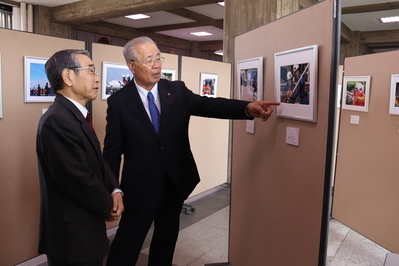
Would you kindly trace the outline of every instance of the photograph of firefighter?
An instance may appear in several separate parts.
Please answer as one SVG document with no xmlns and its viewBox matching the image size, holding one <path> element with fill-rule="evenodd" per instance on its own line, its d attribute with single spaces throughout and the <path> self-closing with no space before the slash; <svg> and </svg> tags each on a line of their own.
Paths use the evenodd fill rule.
<svg viewBox="0 0 399 266">
<path fill-rule="evenodd" d="M 310 88 L 309 79 L 309 63 L 305 63 L 301 64 L 297 64 L 280 67 L 281 78 L 280 91 L 281 89 L 280 98 L 280 102 L 285 103 L 309 105 L 309 86 Z"/>
</svg>

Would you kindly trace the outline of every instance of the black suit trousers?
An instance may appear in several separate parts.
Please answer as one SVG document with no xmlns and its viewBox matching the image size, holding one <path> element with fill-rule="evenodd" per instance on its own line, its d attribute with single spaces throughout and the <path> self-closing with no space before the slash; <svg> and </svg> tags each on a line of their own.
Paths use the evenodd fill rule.
<svg viewBox="0 0 399 266">
<path fill-rule="evenodd" d="M 125 210 L 123 214 L 114 240 L 111 245 L 107 261 L 107 266 L 135 266 L 144 241 L 153 222 L 154 224 L 154 233 L 151 241 L 148 266 L 171 266 L 176 243 L 178 237 L 180 216 L 183 202 L 172 182 L 167 174 L 165 174 L 160 195 L 155 199 L 151 199 L 147 202 L 143 203 L 138 199 L 134 206 L 125 205 Z"/>
</svg>

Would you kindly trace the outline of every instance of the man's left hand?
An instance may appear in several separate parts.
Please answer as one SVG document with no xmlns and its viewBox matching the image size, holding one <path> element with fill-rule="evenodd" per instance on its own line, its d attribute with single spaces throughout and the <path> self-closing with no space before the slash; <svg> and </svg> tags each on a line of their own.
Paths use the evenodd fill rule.
<svg viewBox="0 0 399 266">
<path fill-rule="evenodd" d="M 124 206 L 121 192 L 117 192 L 117 193 L 112 194 L 113 202 L 113 208 L 109 214 L 107 220 L 108 221 L 114 221 L 119 219 L 121 215 L 124 210 Z"/>
</svg>

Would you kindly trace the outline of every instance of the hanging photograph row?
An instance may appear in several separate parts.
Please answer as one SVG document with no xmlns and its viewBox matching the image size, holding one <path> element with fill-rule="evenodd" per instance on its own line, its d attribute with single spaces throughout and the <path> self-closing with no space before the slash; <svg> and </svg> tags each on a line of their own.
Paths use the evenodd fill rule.
<svg viewBox="0 0 399 266">
<path fill-rule="evenodd" d="M 317 80 L 318 58 L 318 45 L 313 45 L 306 47 L 275 53 L 274 60 L 274 100 L 280 102 L 275 111 L 276 116 L 310 122 L 317 122 Z M 238 90 L 237 94 L 239 99 L 251 101 L 256 101 L 263 100 L 263 57 L 257 57 L 254 58 L 237 61 L 237 83 Z M 343 110 L 348 110 L 364 112 L 368 112 L 370 99 L 370 88 L 371 76 L 343 76 L 343 95 L 340 103 Z M 394 74 L 391 78 L 391 83 L 389 105 L 389 114 L 399 115 L 399 74 Z"/>
<path fill-rule="evenodd" d="M 47 58 L 24 56 L 24 75 L 25 79 L 24 88 L 25 102 L 53 102 L 55 97 L 55 93 L 48 80 L 44 68 Z M 102 62 L 101 100 L 105 100 L 115 92 L 121 89 L 121 88 L 132 80 L 133 75 L 125 64 L 106 62 Z M 176 78 L 174 69 L 162 69 L 162 78 L 170 80 L 175 80 Z"/>
<path fill-rule="evenodd" d="M 365 112 L 369 111 L 371 76 L 344 76 L 343 81 L 342 109 L 356 111 Z M 389 114 L 395 115 L 399 115 L 399 74 L 392 74 L 391 77 L 391 82 L 389 104 Z"/>
<path fill-rule="evenodd" d="M 317 122 L 317 92 L 318 48 L 317 44 L 292 50 L 275 53 L 274 60 L 274 82 L 275 80 L 274 91 L 275 101 L 280 102 L 275 111 L 276 116 L 310 122 Z M 263 100 L 263 56 L 254 58 L 243 60 L 237 62 L 237 70 L 238 98 L 242 100 L 255 101 Z"/>
<path fill-rule="evenodd" d="M 24 78 L 25 76 L 24 90 L 25 102 L 53 102 L 55 97 L 55 93 L 48 80 L 44 68 L 47 58 L 24 56 Z M 106 100 L 111 95 L 122 88 L 133 79 L 133 74 L 128 68 L 126 64 L 103 62 L 102 65 L 101 99 Z M 218 75 L 209 73 L 200 73 L 199 82 L 199 94 L 203 96 L 216 97 Z M 162 68 L 161 74 L 161 78 L 166 79 L 171 81 L 176 80 L 176 70 L 172 69 Z"/>
<path fill-rule="evenodd" d="M 281 103 L 276 109 L 276 116 L 312 122 L 317 122 L 317 45 L 276 53 L 275 57 L 274 78 L 275 82 L 274 89 L 275 100 Z M 44 69 L 47 58 L 24 56 L 24 75 L 25 79 L 24 90 L 25 102 L 53 102 L 55 97 L 53 90 L 47 79 Z M 237 61 L 237 70 L 238 98 L 242 100 L 253 101 L 263 100 L 263 56 L 249 59 Z M 343 82 L 342 109 L 363 112 L 369 112 L 371 76 L 343 76 Z M 105 100 L 132 80 L 133 75 L 125 64 L 102 62 L 101 100 Z M 218 74 L 200 73 L 199 82 L 199 94 L 203 96 L 216 97 Z M 389 114 L 399 115 L 399 73 L 391 76 L 391 83 L 389 105 Z M 176 80 L 176 69 L 162 69 L 162 79 Z M 1 91 L 1 71 L 0 74 L 0 118 L 2 118 Z"/>
</svg>

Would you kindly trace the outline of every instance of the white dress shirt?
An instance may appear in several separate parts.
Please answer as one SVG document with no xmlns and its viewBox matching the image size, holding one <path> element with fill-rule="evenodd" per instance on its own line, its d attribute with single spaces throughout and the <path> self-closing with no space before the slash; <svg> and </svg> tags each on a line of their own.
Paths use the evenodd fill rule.
<svg viewBox="0 0 399 266">
<path fill-rule="evenodd" d="M 149 109 L 149 105 L 147 97 L 148 91 L 142 87 L 138 85 L 134 79 L 135 84 L 137 88 L 141 99 L 148 115 L 151 121 L 151 118 Z M 158 84 L 157 82 L 153 88 L 152 88 L 150 92 L 153 94 L 154 98 L 154 102 L 160 114 L 161 114 L 161 108 L 159 95 L 158 90 Z"/>
</svg>

